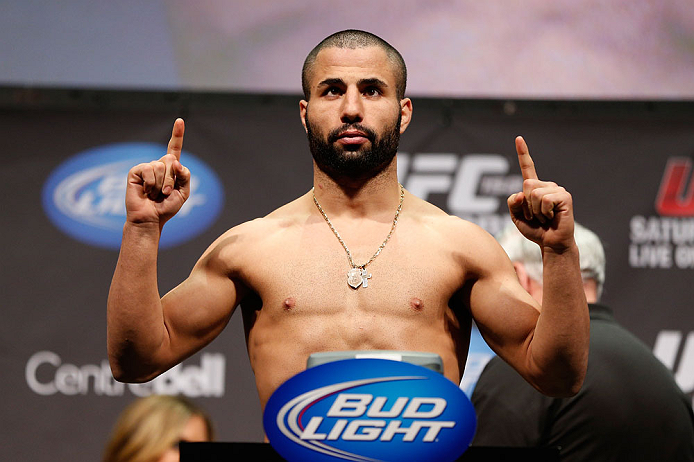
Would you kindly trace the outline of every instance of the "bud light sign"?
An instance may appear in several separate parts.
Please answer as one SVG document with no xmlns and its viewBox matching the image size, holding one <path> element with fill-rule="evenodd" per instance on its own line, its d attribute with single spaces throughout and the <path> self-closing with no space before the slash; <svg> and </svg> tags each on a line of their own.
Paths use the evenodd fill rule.
<svg viewBox="0 0 694 462">
<path fill-rule="evenodd" d="M 452 382 L 440 374 L 420 366 L 402 362 L 378 359 L 348 359 L 329 363 L 311 368 L 293 377 L 278 388 L 268 401 L 264 413 L 264 428 L 270 442 L 277 452 L 289 461 L 421 461 L 425 460 L 452 461 L 458 458 L 468 447 L 474 435 L 476 424 L 474 409 L 466 395 Z"/>
<path fill-rule="evenodd" d="M 97 147 L 77 154 L 60 165 L 52 172 L 43 188 L 42 200 L 45 212 L 55 226 L 73 238 L 94 246 L 116 249 L 120 247 L 126 215 L 125 204 L 125 193 L 128 171 L 135 165 L 158 159 L 166 153 L 166 145 L 151 143 L 118 143 Z M 162 248 L 174 246 L 193 238 L 211 226 L 221 211 L 223 203 L 223 188 L 217 176 L 207 165 L 183 150 L 180 161 L 191 170 L 190 196 L 179 212 L 165 225 L 160 242 Z"/>
</svg>

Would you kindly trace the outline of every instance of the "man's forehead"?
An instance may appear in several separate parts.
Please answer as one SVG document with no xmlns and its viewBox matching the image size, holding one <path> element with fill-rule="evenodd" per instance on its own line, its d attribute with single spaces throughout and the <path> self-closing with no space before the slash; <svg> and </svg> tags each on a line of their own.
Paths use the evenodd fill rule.
<svg viewBox="0 0 694 462">
<path fill-rule="evenodd" d="M 390 60 L 385 50 L 376 46 L 358 48 L 349 48 L 329 47 L 322 50 L 318 53 L 312 71 L 313 85 L 327 77 L 333 78 L 340 77 L 340 74 L 355 74 L 362 78 L 378 78 L 390 84 L 394 84 L 395 80 L 394 65 Z"/>
</svg>

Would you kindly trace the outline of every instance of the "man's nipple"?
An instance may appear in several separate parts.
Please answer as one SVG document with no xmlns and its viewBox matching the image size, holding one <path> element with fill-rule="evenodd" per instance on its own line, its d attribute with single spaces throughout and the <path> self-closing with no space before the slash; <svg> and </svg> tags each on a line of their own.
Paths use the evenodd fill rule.
<svg viewBox="0 0 694 462">
<path fill-rule="evenodd" d="M 293 297 L 289 297 L 284 300 L 283 304 L 283 308 L 285 311 L 289 311 L 293 309 L 295 307 L 296 303 L 295 299 Z"/>
<path fill-rule="evenodd" d="M 418 312 L 422 310 L 424 306 L 422 300 L 416 297 L 413 297 L 410 301 L 410 305 L 413 310 Z"/>
</svg>

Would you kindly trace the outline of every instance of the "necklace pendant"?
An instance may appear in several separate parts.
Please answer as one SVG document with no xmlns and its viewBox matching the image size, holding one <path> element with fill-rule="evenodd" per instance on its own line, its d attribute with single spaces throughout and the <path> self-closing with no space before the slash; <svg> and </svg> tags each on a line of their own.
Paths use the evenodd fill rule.
<svg viewBox="0 0 694 462">
<path fill-rule="evenodd" d="M 350 287 L 357 289 L 361 285 L 364 280 L 362 276 L 362 270 L 356 267 L 349 270 L 347 274 L 347 281 Z"/>
<path fill-rule="evenodd" d="M 368 279 L 372 277 L 373 276 L 364 269 L 366 268 L 362 268 L 361 273 L 362 283 L 362 287 L 367 288 L 368 286 Z"/>
<path fill-rule="evenodd" d="M 356 267 L 349 270 L 347 274 L 348 278 L 348 285 L 354 289 L 357 289 L 360 285 L 365 288 L 369 287 L 368 286 L 368 279 L 373 276 L 363 268 Z"/>
<path fill-rule="evenodd" d="M 403 185 L 399 183 L 400 191 L 400 201 L 395 213 L 390 231 L 384 240 L 370 259 L 361 266 L 356 266 L 352 259 L 351 253 L 344 241 L 333 225 L 318 201 L 315 195 L 315 190 L 312 188 L 312 195 L 313 201 L 323 218 L 326 222 L 331 230 L 342 246 L 348 256 L 349 262 L 352 267 L 347 273 L 347 281 L 349 286 L 356 290 L 359 286 L 368 287 L 368 281 L 372 276 L 364 267 L 368 265 L 379 255 L 390 239 L 395 230 L 402 207 L 405 195 L 405 191 Z"/>
</svg>

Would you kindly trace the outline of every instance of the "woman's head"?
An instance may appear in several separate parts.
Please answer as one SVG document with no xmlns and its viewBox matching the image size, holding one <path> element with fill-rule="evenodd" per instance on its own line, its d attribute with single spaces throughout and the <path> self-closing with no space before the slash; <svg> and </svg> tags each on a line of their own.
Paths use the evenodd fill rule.
<svg viewBox="0 0 694 462">
<path fill-rule="evenodd" d="M 120 414 L 106 448 L 103 462 L 159 462 L 178 461 L 178 442 L 183 441 L 210 441 L 214 439 L 213 429 L 211 421 L 205 412 L 191 401 L 177 396 L 153 395 L 134 401 Z"/>
</svg>

